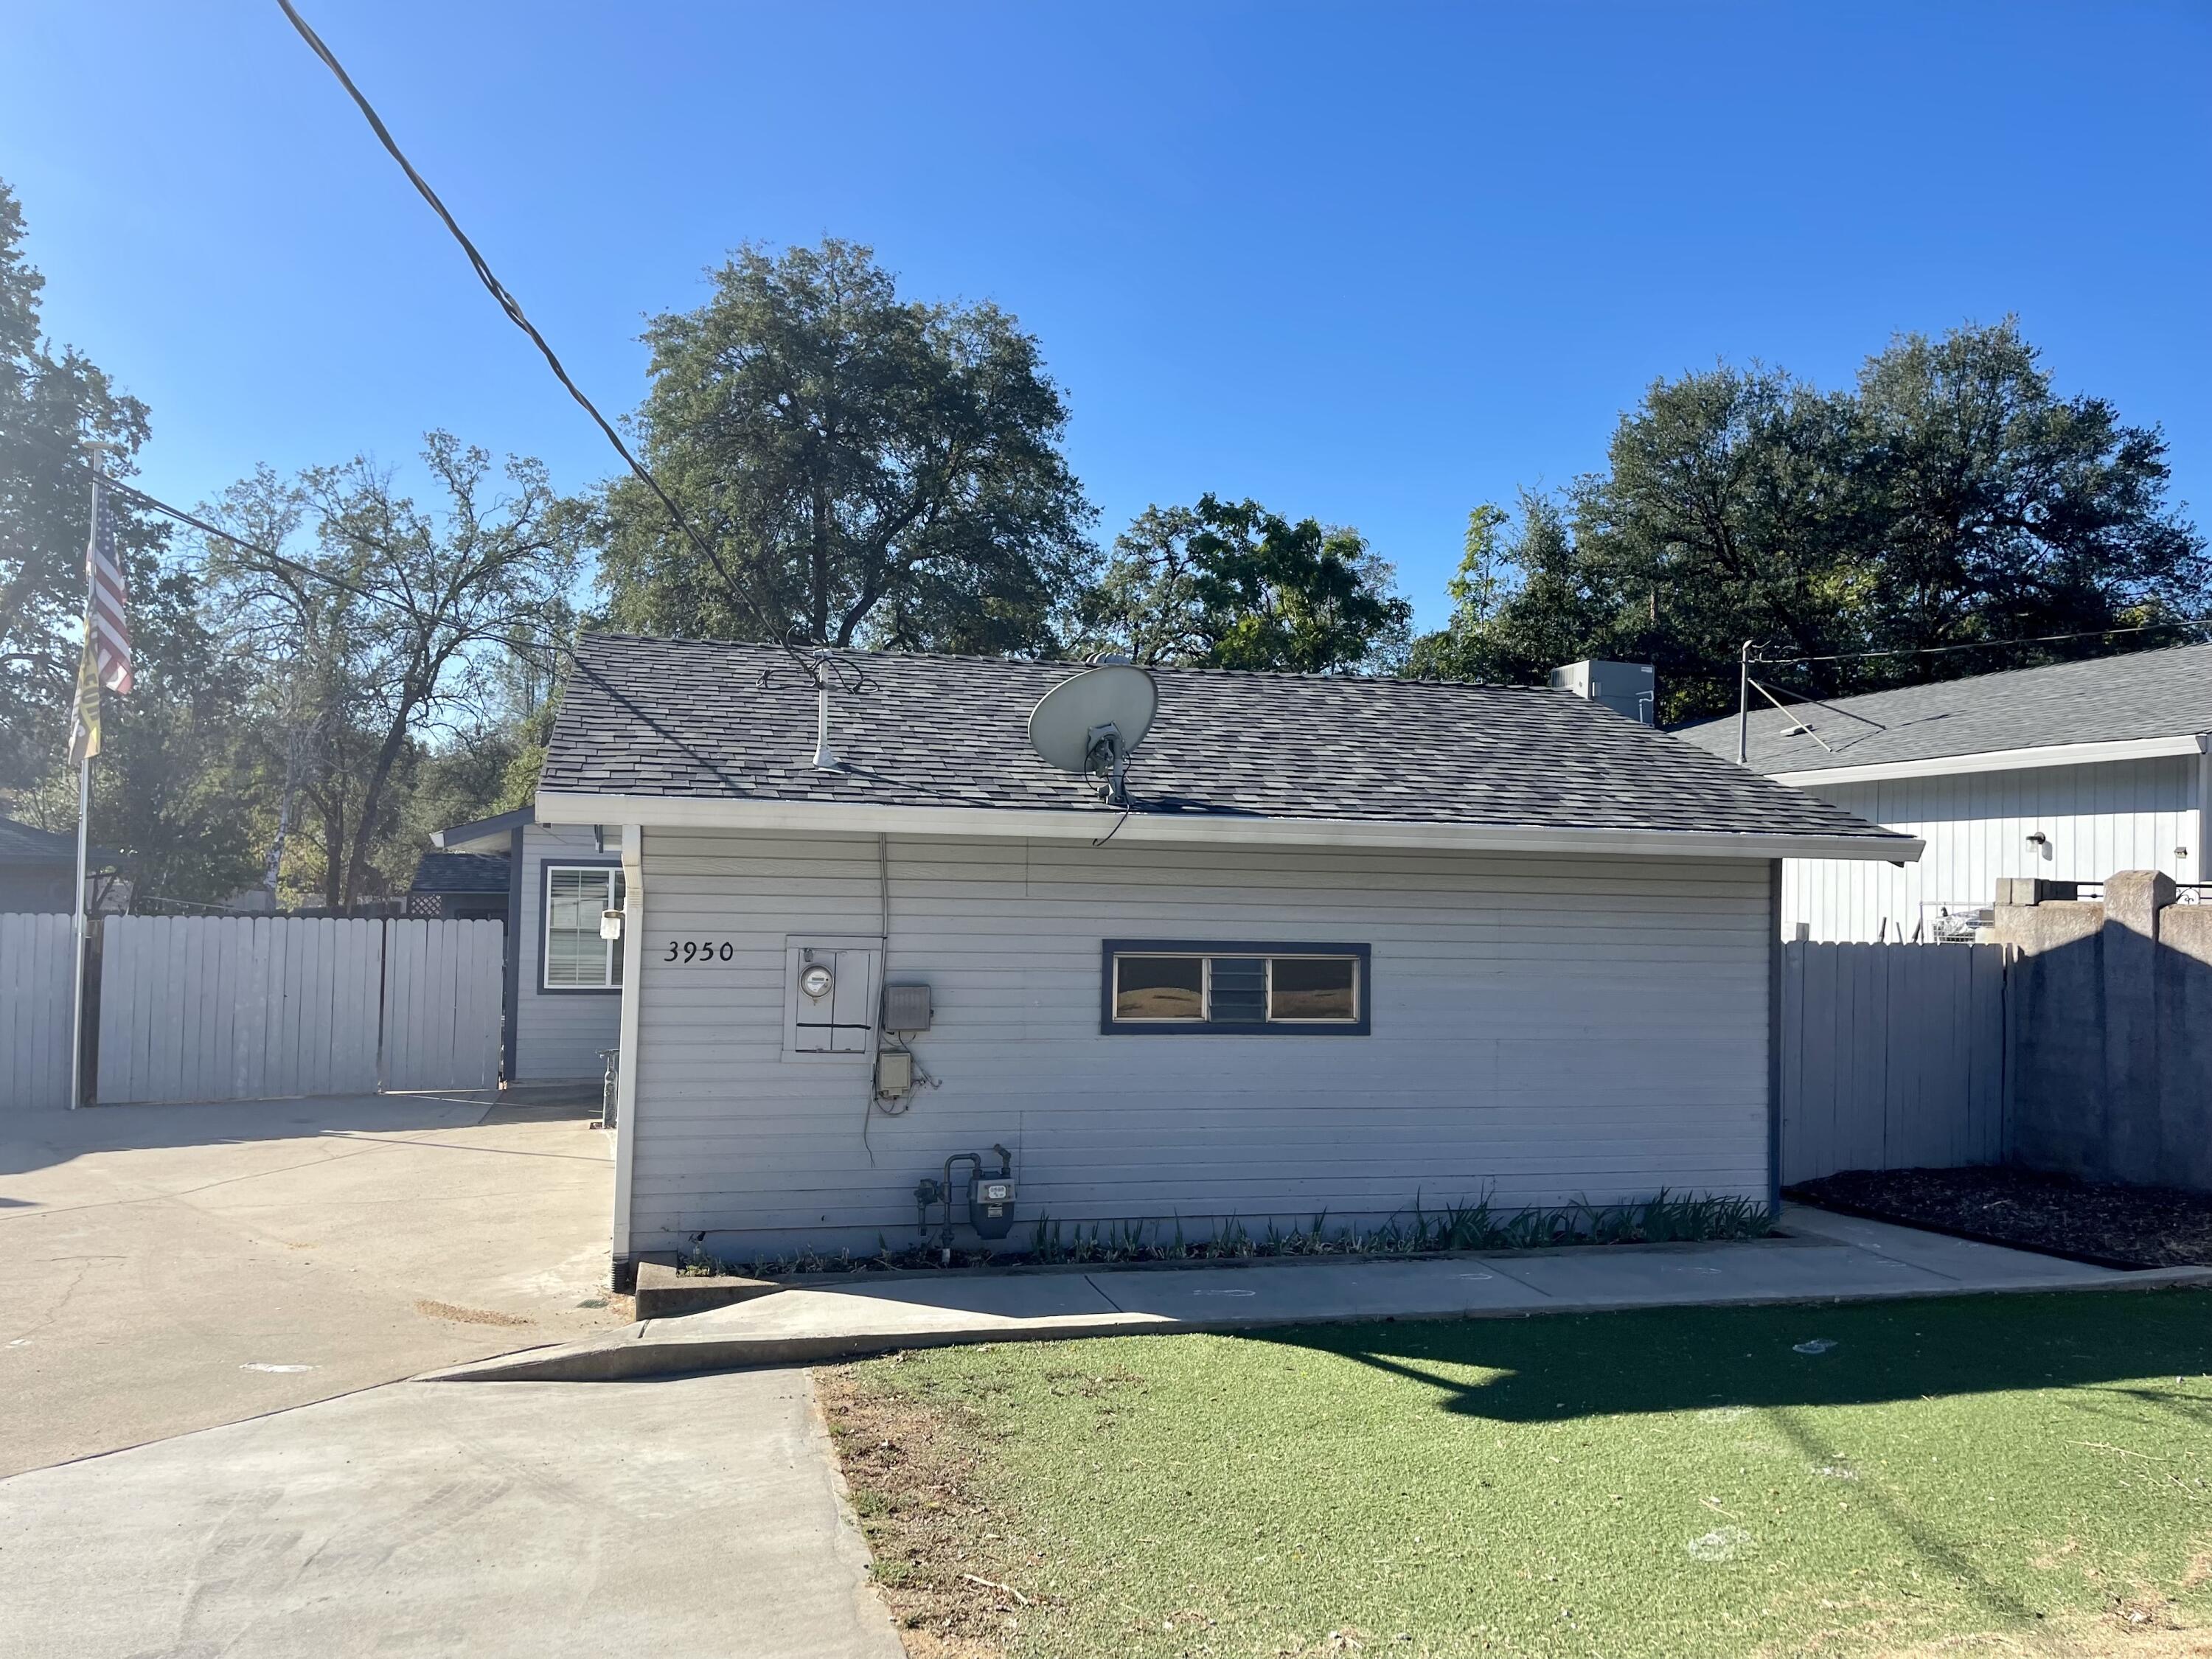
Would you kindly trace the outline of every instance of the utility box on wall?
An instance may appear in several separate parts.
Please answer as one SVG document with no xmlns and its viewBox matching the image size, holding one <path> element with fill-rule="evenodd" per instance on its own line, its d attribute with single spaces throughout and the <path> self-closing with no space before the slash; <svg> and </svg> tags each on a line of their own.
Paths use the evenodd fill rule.
<svg viewBox="0 0 2212 1659">
<path fill-rule="evenodd" d="M 784 1050 L 787 1056 L 864 1055 L 873 1050 L 881 954 L 876 939 L 824 937 L 787 939 Z"/>
<path fill-rule="evenodd" d="M 884 991 L 883 1029 L 890 1032 L 905 1034 L 925 1032 L 932 1028 L 931 987 L 926 983 L 898 983 L 885 985 Z"/>
</svg>

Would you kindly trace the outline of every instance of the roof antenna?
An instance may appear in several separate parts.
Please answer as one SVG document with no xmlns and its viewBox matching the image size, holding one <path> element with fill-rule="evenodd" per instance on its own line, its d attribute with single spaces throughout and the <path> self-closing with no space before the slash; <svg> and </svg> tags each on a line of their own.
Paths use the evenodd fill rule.
<svg viewBox="0 0 2212 1659">
<path fill-rule="evenodd" d="M 830 744 L 830 688 L 835 677 L 836 653 L 825 647 L 811 652 L 812 674 L 817 696 L 817 744 L 812 763 L 817 769 L 836 770 L 841 769 L 841 763 Z"/>
</svg>

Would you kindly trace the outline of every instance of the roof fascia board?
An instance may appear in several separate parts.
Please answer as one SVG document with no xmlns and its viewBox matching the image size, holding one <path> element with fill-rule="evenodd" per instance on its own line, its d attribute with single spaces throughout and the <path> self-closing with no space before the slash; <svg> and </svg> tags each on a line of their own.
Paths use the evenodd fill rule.
<svg viewBox="0 0 2212 1659">
<path fill-rule="evenodd" d="M 1769 773 L 1774 781 L 1799 787 L 2085 764 L 2205 753 L 2206 735 L 2185 733 L 2151 738 L 2002 750 L 1905 761 Z"/>
<path fill-rule="evenodd" d="M 428 839 L 435 848 L 450 852 L 483 852 L 495 848 L 503 853 L 510 833 L 516 827 L 527 827 L 538 820 L 534 805 L 525 805 L 483 820 L 456 825 L 432 832 Z"/>
<path fill-rule="evenodd" d="M 541 792 L 536 803 L 539 822 L 558 825 L 619 822 L 657 829 L 709 829 L 1097 841 L 1108 835 L 1126 843 L 1286 846 L 1759 859 L 1820 858 L 1906 863 L 1917 860 L 1924 843 L 1912 837 L 1670 831 L 1636 829 L 1597 830 L 1310 818 L 1130 815 L 1117 826 L 1110 812 L 820 804 L 713 798 L 623 796 Z"/>
</svg>

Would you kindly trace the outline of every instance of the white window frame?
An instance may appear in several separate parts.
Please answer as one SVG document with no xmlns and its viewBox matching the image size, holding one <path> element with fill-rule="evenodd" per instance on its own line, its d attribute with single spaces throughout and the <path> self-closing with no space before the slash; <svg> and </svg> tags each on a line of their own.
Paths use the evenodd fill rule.
<svg viewBox="0 0 2212 1659">
<path fill-rule="evenodd" d="M 538 990 L 544 994 L 606 994 L 622 991 L 622 940 L 600 940 L 604 951 L 603 979 L 598 983 L 556 983 L 551 980 L 552 951 L 553 885 L 557 874 L 585 872 L 602 878 L 605 884 L 601 909 L 622 907 L 625 875 L 619 863 L 547 859 L 541 862 L 538 939 L 540 968 Z M 592 932 L 597 932 L 597 915 L 593 915 Z"/>
</svg>

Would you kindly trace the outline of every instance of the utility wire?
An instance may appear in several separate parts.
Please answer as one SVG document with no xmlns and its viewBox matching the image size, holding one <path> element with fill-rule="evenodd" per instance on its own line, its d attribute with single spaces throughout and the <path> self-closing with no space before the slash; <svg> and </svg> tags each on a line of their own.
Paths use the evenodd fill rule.
<svg viewBox="0 0 2212 1659">
<path fill-rule="evenodd" d="M 656 497 L 672 522 L 719 574 L 734 599 L 751 612 L 763 632 L 813 673 L 812 663 L 787 637 L 788 629 L 776 629 L 764 611 L 736 580 L 724 562 L 566 370 L 556 354 L 494 272 L 446 205 L 399 147 L 384 121 L 329 47 L 289 0 L 276 0 L 281 9 L 306 44 L 331 72 L 363 116 L 381 144 L 464 251 L 480 281 L 511 320 L 531 339 L 563 387 L 590 416 L 625 464 Z"/>
<path fill-rule="evenodd" d="M 336 588 L 363 602 L 383 607 L 413 620 L 419 619 L 420 611 L 401 601 L 358 586 L 324 569 L 287 556 L 223 529 L 195 514 L 108 476 L 76 456 L 33 434 L 17 434 L 69 465 L 80 468 L 101 487 L 141 507 L 236 547 L 277 568 Z M 572 643 L 550 630 L 544 635 L 544 643 L 555 656 L 575 660 Z M 44 658 L 19 653 L 22 660 L 46 661 Z M 518 655 L 526 653 L 511 645 Z"/>
<path fill-rule="evenodd" d="M 243 550 L 277 567 L 327 584 L 368 602 L 405 611 L 409 609 L 399 602 L 356 586 L 330 573 L 289 557 L 250 541 L 99 471 L 74 454 L 33 434 L 17 434 L 70 465 L 77 466 L 100 486 L 142 507 Z"/>
<path fill-rule="evenodd" d="M 2179 618 L 2154 623 L 2003 640 L 1996 640 L 1924 647 L 1902 647 L 1783 658 L 1758 655 L 1750 658 L 1751 662 L 1776 665 L 1946 653 L 2132 634 L 2164 629 L 2212 626 L 2212 617 L 2202 618 Z"/>
</svg>

